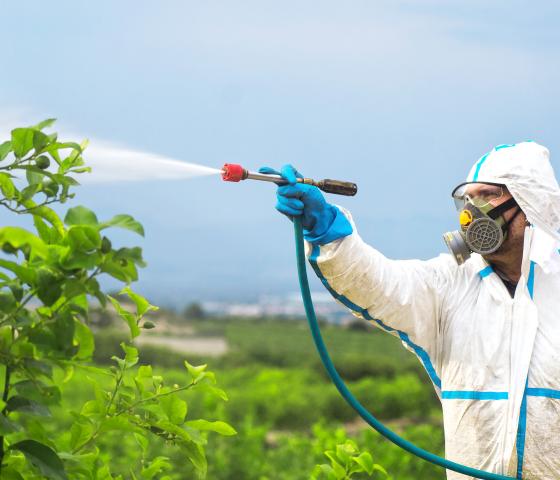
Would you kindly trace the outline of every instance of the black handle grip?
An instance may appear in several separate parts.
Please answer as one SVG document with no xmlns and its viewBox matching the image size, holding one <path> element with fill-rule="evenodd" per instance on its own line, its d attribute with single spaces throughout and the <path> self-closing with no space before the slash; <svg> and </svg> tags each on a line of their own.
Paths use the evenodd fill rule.
<svg viewBox="0 0 560 480">
<path fill-rule="evenodd" d="M 329 193 L 348 196 L 352 196 L 356 195 L 358 188 L 355 183 L 329 179 L 325 179 L 320 181 L 316 184 L 323 192 Z"/>
</svg>

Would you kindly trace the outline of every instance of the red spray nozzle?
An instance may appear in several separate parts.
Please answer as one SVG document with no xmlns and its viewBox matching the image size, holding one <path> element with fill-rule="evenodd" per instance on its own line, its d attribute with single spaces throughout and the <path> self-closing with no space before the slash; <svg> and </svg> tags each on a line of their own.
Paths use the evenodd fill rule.
<svg viewBox="0 0 560 480">
<path fill-rule="evenodd" d="M 225 163 L 222 169 L 222 179 L 225 181 L 234 182 L 238 182 L 247 178 L 248 172 L 241 165 L 237 164 L 231 164 Z"/>
</svg>

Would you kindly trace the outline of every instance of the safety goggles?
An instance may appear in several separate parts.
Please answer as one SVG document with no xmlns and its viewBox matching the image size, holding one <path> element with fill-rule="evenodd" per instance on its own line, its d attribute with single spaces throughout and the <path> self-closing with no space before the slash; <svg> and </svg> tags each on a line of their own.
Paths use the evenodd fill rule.
<svg viewBox="0 0 560 480">
<path fill-rule="evenodd" d="M 495 201 L 501 199 L 504 195 L 505 185 L 487 182 L 466 182 L 459 185 L 453 190 L 452 195 L 457 211 L 462 211 L 464 208 L 466 203 L 470 201 L 476 203 L 477 207 L 483 207 L 494 202 Z"/>
</svg>

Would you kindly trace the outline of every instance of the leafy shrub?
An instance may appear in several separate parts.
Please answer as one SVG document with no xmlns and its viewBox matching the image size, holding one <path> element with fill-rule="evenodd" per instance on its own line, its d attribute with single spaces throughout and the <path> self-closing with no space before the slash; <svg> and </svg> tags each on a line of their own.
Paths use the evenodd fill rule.
<svg viewBox="0 0 560 480">
<path fill-rule="evenodd" d="M 0 351 L 2 395 L 0 399 L 0 477 L 14 480 L 45 478 L 56 480 L 75 479 L 115 479 L 110 455 L 99 450 L 105 438 L 116 435 L 135 441 L 141 454 L 136 464 L 129 463 L 123 472 L 135 478 L 151 479 L 175 468 L 165 456 L 149 456 L 148 442 L 170 443 L 192 463 L 198 475 L 204 476 L 206 469 L 204 449 L 208 430 L 229 436 L 235 432 L 227 423 L 187 418 L 186 392 L 203 388 L 224 400 L 226 395 L 214 386 L 214 375 L 204 365 L 196 367 L 186 363 L 187 382 L 175 385 L 154 374 L 149 366 L 138 366 L 138 351 L 130 343 L 145 328 L 152 327 L 143 315 L 156 308 L 127 286 L 138 278 L 138 267 L 145 266 L 140 247 L 114 249 L 104 230 L 114 227 L 125 228 L 143 236 L 143 226 L 130 216 L 122 214 L 100 222 L 94 212 L 82 206 L 69 209 L 63 220 L 47 204 L 64 203 L 75 195 L 69 191 L 78 184 L 73 175 L 88 172 L 81 155 L 87 143 L 60 142 L 56 133 L 47 134 L 42 131 L 55 121 L 47 120 L 33 127 L 13 129 L 9 140 L 0 144 L 0 205 L 31 220 L 34 231 L 14 226 L 0 227 L 0 246 L 8 258 L 0 258 Z M 96 343 L 89 325 L 89 301 L 94 298 L 102 307 L 110 300 L 122 320 L 127 324 L 131 336 L 121 344 L 122 353 L 112 357 L 114 365 L 108 369 L 89 365 Z M 70 380 L 77 368 L 107 378 L 105 384 L 93 381 L 93 395 L 83 403 L 71 405 L 72 414 L 64 429 L 51 414 L 62 402 L 63 385 Z M 127 284 L 120 294 L 128 296 L 135 307 L 135 312 L 127 311 L 117 299 L 106 295 L 97 280 L 102 274 Z"/>
</svg>

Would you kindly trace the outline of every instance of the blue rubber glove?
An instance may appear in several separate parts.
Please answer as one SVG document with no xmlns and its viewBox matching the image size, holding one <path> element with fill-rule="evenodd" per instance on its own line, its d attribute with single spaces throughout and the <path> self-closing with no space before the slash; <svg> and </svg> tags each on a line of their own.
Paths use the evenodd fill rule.
<svg viewBox="0 0 560 480">
<path fill-rule="evenodd" d="M 290 218 L 294 216 L 303 215 L 302 221 L 305 239 L 314 244 L 322 245 L 351 234 L 352 227 L 348 220 L 336 206 L 327 203 L 319 188 L 301 183 L 297 183 L 297 178 L 304 178 L 292 165 L 284 165 L 280 172 L 269 167 L 261 167 L 258 173 L 281 175 L 289 184 L 280 185 L 277 190 L 277 201 L 276 209 Z"/>
</svg>

